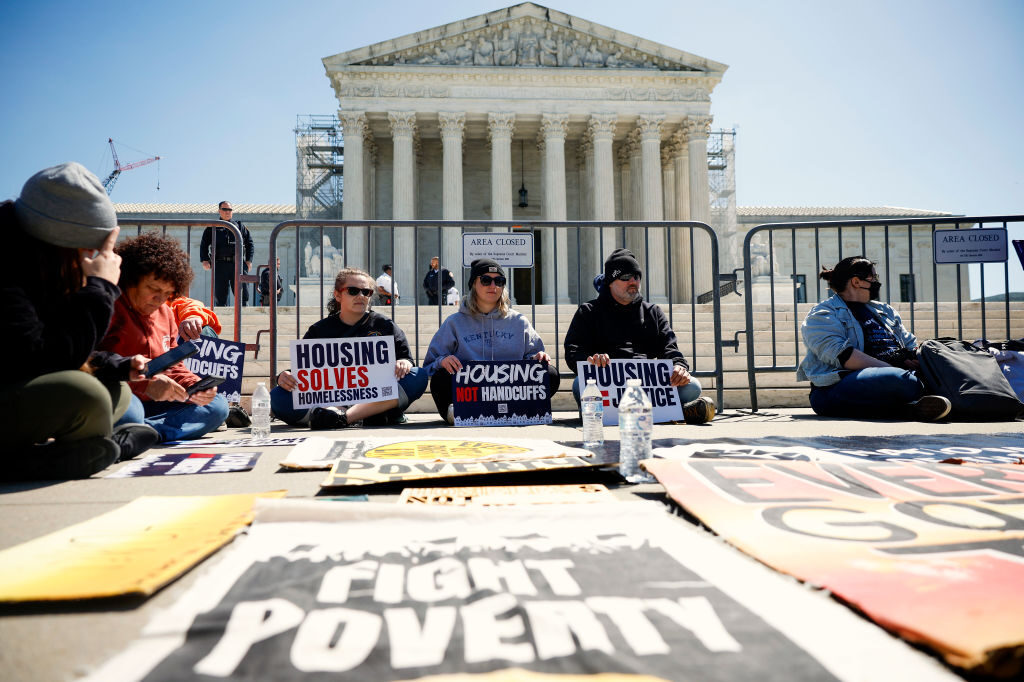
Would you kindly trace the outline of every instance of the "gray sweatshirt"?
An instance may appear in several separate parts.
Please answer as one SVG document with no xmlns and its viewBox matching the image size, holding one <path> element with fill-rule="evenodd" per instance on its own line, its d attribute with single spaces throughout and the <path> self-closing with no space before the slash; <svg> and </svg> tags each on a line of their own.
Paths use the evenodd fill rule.
<svg viewBox="0 0 1024 682">
<path fill-rule="evenodd" d="M 449 355 L 454 355 L 462 361 L 518 360 L 527 359 L 544 350 L 543 342 L 528 320 L 515 310 L 510 310 L 504 318 L 497 309 L 487 314 L 474 317 L 468 310 L 466 297 L 461 302 L 459 311 L 445 319 L 431 341 L 423 363 L 424 367 L 432 377 L 440 366 L 440 360 Z"/>
</svg>

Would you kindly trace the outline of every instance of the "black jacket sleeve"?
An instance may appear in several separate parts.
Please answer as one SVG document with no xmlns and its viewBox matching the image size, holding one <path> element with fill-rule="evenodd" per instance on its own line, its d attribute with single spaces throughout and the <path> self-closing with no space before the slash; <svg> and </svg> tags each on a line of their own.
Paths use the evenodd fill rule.
<svg viewBox="0 0 1024 682">
<path fill-rule="evenodd" d="M 590 354 L 588 340 L 594 338 L 589 326 L 587 315 L 588 310 L 581 305 L 577 310 L 566 333 L 563 349 L 566 364 L 573 374 L 577 374 L 577 362 L 585 361 Z"/>
<path fill-rule="evenodd" d="M 243 260 L 250 263 L 253 261 L 254 253 L 254 243 L 251 234 L 244 224 L 239 221 L 237 224 L 243 236 Z"/>
<path fill-rule="evenodd" d="M 445 269 L 443 271 L 444 276 L 443 283 L 443 291 L 440 293 L 446 293 L 451 287 L 455 286 L 455 282 L 454 278 L 452 274 L 449 270 Z"/>
<path fill-rule="evenodd" d="M 649 358 L 668 359 L 672 360 L 674 365 L 682 366 L 685 370 L 689 370 L 688 364 L 684 356 L 678 347 L 676 336 L 667 317 L 659 306 L 653 304 L 649 310 L 657 329 L 657 338 L 660 343 L 660 348 L 649 354 Z"/>
<path fill-rule="evenodd" d="M 207 227 L 202 234 L 199 253 L 202 262 L 210 262 L 211 258 L 210 254 L 212 234 L 212 227 Z"/>
</svg>

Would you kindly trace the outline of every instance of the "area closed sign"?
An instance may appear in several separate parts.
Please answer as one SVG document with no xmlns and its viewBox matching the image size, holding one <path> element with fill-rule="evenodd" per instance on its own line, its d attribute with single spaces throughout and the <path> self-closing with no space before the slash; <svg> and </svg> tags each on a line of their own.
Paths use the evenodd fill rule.
<svg viewBox="0 0 1024 682">
<path fill-rule="evenodd" d="M 1007 230 L 1003 228 L 979 228 L 980 229 L 946 230 L 937 230 L 933 232 L 933 243 L 934 263 L 939 264 L 1005 262 L 1007 258 Z"/>
<path fill-rule="evenodd" d="M 463 233 L 463 267 L 469 268 L 474 260 L 482 258 L 492 259 L 504 267 L 532 267 L 534 263 L 534 242 L 532 233 L 510 232 L 488 232 L 484 233 Z"/>
</svg>

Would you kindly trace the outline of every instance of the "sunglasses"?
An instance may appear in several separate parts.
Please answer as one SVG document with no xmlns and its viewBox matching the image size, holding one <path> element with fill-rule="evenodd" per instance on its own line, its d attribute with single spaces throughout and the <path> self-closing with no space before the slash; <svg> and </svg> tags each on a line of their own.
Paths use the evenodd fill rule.
<svg viewBox="0 0 1024 682">
<path fill-rule="evenodd" d="M 229 212 L 233 212 L 233 208 L 231 207 L 222 207 L 218 210 Z"/>
<path fill-rule="evenodd" d="M 626 273 L 618 276 L 616 279 L 626 282 L 633 280 L 641 281 L 642 274 Z"/>
<path fill-rule="evenodd" d="M 349 295 L 354 297 L 360 295 L 360 294 L 365 297 L 370 297 L 373 293 L 373 289 L 365 288 L 361 288 L 353 286 L 343 288 L 343 291 L 346 291 Z"/>
<path fill-rule="evenodd" d="M 499 287 L 504 287 L 507 281 L 506 277 L 500 275 L 496 276 L 485 275 L 481 275 L 478 280 L 485 286 L 490 286 L 493 282 Z"/>
</svg>

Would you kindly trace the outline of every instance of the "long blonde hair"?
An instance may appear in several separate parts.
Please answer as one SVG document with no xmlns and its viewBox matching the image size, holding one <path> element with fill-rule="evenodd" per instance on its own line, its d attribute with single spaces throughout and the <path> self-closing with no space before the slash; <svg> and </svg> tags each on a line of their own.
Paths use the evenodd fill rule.
<svg viewBox="0 0 1024 682">
<path fill-rule="evenodd" d="M 347 280 L 351 277 L 362 276 L 373 282 L 375 281 L 368 272 L 356 267 L 345 267 L 336 275 L 334 286 L 334 291 L 341 292 Z M 327 303 L 327 310 L 328 316 L 336 315 L 340 314 L 340 305 L 333 296 Z"/>
</svg>

